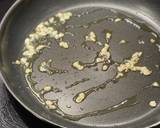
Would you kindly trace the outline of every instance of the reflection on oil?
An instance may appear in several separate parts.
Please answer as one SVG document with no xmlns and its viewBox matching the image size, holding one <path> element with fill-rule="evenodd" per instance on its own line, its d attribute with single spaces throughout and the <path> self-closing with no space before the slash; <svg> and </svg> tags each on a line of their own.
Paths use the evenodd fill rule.
<svg viewBox="0 0 160 128">
<path fill-rule="evenodd" d="M 74 83 L 70 85 L 65 87 L 67 89 L 74 87 L 82 83 L 84 83 L 90 80 L 89 78 L 84 78 L 78 81 L 75 81 Z"/>
</svg>

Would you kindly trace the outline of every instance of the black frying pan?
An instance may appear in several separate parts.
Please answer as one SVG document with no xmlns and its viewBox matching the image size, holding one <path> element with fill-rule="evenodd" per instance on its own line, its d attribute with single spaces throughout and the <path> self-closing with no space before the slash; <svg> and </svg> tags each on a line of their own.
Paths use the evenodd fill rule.
<svg viewBox="0 0 160 128">
<path fill-rule="evenodd" d="M 63 127 L 74 128 L 87 128 L 91 127 L 106 128 L 116 127 L 123 128 L 135 128 L 150 127 L 158 125 L 160 120 L 160 110 L 158 104 L 156 108 L 152 108 L 148 105 L 151 100 L 159 102 L 160 94 L 158 88 L 147 87 L 159 79 L 160 75 L 158 70 L 156 64 L 160 64 L 159 53 L 157 47 L 147 43 L 144 45 L 141 43 L 137 45 L 137 39 L 142 39 L 146 42 L 148 42 L 151 32 L 159 33 L 160 13 L 159 0 L 118 0 L 75 0 L 71 1 L 59 0 L 17 0 L 5 16 L 1 24 L 0 33 L 1 51 L 0 55 L 1 69 L 1 76 L 7 87 L 14 97 L 28 110 L 35 116 L 52 124 Z M 59 48 L 53 40 L 50 41 L 54 44 L 50 49 L 43 52 L 34 63 L 34 74 L 33 78 L 37 80 L 38 84 L 37 85 L 40 89 L 46 84 L 50 84 L 62 90 L 55 93 L 48 94 L 47 97 L 51 98 L 55 97 L 59 100 L 58 104 L 59 108 L 57 112 L 46 109 L 33 94 L 27 83 L 22 70 L 19 66 L 13 64 L 14 61 L 21 56 L 25 38 L 27 37 L 40 22 L 60 11 L 66 10 L 73 11 L 73 14 L 81 14 L 82 18 L 74 17 L 68 24 L 83 26 L 82 27 L 69 28 L 70 32 L 77 33 L 73 38 L 70 34 L 66 38 L 74 47 L 67 51 Z M 107 72 L 98 71 L 94 66 L 83 71 L 79 72 L 70 66 L 73 60 L 79 59 L 83 61 L 93 60 L 98 48 L 94 46 L 90 49 L 84 49 L 78 46 L 83 42 L 83 38 L 87 32 L 92 31 L 99 33 L 99 38 L 103 43 L 104 30 L 111 30 L 114 35 L 110 42 L 112 53 L 112 59 L 118 62 L 123 61 L 124 58 L 128 58 L 136 51 L 143 51 L 146 56 L 140 63 L 149 67 L 153 70 L 153 74 L 147 77 L 135 72 L 128 73 L 126 77 L 118 81 L 110 79 L 115 75 L 115 68 L 111 66 Z M 104 18 L 106 16 L 115 17 L 115 14 L 123 17 L 128 17 L 143 26 L 143 31 L 137 29 L 136 27 L 129 24 L 114 25 L 105 21 L 94 23 L 87 29 L 83 24 L 86 24 L 95 20 Z M 48 59 L 53 59 L 57 61 L 56 66 L 62 68 L 66 68 L 70 71 L 65 74 L 58 74 L 49 76 L 46 74 L 40 73 L 37 69 L 39 63 Z M 92 87 L 96 87 L 91 91 L 92 93 L 80 104 L 73 103 L 74 97 L 79 92 L 83 91 Z M 120 45 L 116 42 L 121 39 L 125 39 L 129 42 L 125 45 Z M 83 79 L 85 79 L 86 82 L 80 84 L 74 83 Z M 72 84 L 73 87 L 69 88 L 65 88 Z M 99 88 L 95 88 L 99 85 Z M 157 39 L 158 44 L 159 39 Z"/>
</svg>

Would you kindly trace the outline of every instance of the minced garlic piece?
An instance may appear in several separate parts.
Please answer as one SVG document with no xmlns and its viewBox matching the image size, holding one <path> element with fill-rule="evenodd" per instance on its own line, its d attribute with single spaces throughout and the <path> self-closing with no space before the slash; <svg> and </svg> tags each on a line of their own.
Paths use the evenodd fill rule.
<svg viewBox="0 0 160 128">
<path fill-rule="evenodd" d="M 117 78 L 119 78 L 123 76 L 125 72 L 126 73 L 130 71 L 139 71 L 141 74 L 146 75 L 146 76 L 151 74 L 153 72 L 146 67 L 144 66 L 140 67 L 142 66 L 137 66 L 135 65 L 139 62 L 141 55 L 142 57 L 142 52 L 137 52 L 133 54 L 130 60 L 125 60 L 125 63 L 121 64 L 117 67 L 118 73 L 116 77 Z"/>
<path fill-rule="evenodd" d="M 157 68 L 159 68 L 160 67 L 157 63 L 155 66 Z"/>
<path fill-rule="evenodd" d="M 50 44 L 46 44 L 48 45 L 38 45 L 36 48 L 36 52 L 38 52 L 43 49 L 46 48 L 50 48 L 50 45 L 49 47 Z"/>
<path fill-rule="evenodd" d="M 88 41 L 96 42 L 96 40 L 97 38 L 95 33 L 94 32 L 90 32 L 86 37 L 85 35 L 85 40 Z"/>
<path fill-rule="evenodd" d="M 56 30 L 52 27 L 50 27 L 46 26 L 43 22 L 41 23 L 37 26 L 35 30 L 37 32 L 35 33 L 42 37 L 43 36 L 50 35 L 51 33 L 55 31 Z"/>
<path fill-rule="evenodd" d="M 128 42 L 125 40 L 122 40 L 118 43 L 120 44 L 124 44 Z"/>
<path fill-rule="evenodd" d="M 28 74 L 32 73 L 32 69 L 31 68 L 27 68 L 25 71 L 26 74 Z"/>
<path fill-rule="evenodd" d="M 124 74 L 120 72 L 118 72 L 116 76 L 116 79 L 118 79 L 124 76 Z"/>
<path fill-rule="evenodd" d="M 28 67 L 29 66 L 29 62 L 28 62 L 27 58 L 23 57 L 21 58 L 19 59 L 21 60 L 16 60 L 16 61 L 12 63 L 18 65 L 24 65 L 22 66 Z"/>
<path fill-rule="evenodd" d="M 48 108 L 49 109 L 53 110 L 57 109 L 57 107 L 54 101 L 48 100 L 45 102 Z"/>
<path fill-rule="evenodd" d="M 97 45 L 102 46 L 103 45 L 102 42 L 98 41 L 96 43 Z"/>
<path fill-rule="evenodd" d="M 149 104 L 150 107 L 155 108 L 157 105 L 156 101 L 150 101 Z"/>
<path fill-rule="evenodd" d="M 155 39 L 151 38 L 150 41 L 150 43 L 155 43 L 157 41 Z"/>
<path fill-rule="evenodd" d="M 65 12 L 61 13 L 57 13 L 56 16 L 57 17 L 59 18 L 60 22 L 64 23 L 72 17 L 72 13 L 70 12 Z"/>
<path fill-rule="evenodd" d="M 40 93 L 42 94 L 40 95 L 45 95 L 45 94 L 50 92 L 54 89 L 53 88 L 52 86 L 46 86 L 42 89 L 41 89 Z"/>
<path fill-rule="evenodd" d="M 46 90 L 47 92 L 52 90 L 52 86 L 47 86 L 43 88 L 45 92 Z"/>
<path fill-rule="evenodd" d="M 146 43 L 142 40 L 138 40 L 138 43 L 140 44 L 144 44 Z"/>
<path fill-rule="evenodd" d="M 18 60 L 17 60 L 14 62 L 12 63 L 15 64 L 20 65 L 22 63 Z"/>
<path fill-rule="evenodd" d="M 48 21 L 46 21 L 45 20 L 44 25 L 49 26 L 50 25 Z"/>
<path fill-rule="evenodd" d="M 153 82 L 151 86 L 156 87 L 160 87 L 160 84 L 157 82 Z"/>
<path fill-rule="evenodd" d="M 141 67 L 137 66 L 133 68 L 133 71 L 140 71 L 140 73 L 147 76 L 151 74 L 153 72 L 146 67 Z"/>
<path fill-rule="evenodd" d="M 55 35 L 54 37 L 55 39 L 59 39 L 65 36 L 64 35 L 64 34 L 60 32 L 60 33 Z"/>
<path fill-rule="evenodd" d="M 49 75 L 52 74 L 51 67 L 52 60 L 50 59 L 47 61 L 45 61 L 40 64 L 38 68 L 39 68 L 39 71 L 44 73 L 48 73 Z"/>
<path fill-rule="evenodd" d="M 69 46 L 67 42 L 61 41 L 59 44 L 60 47 L 67 49 L 69 48 Z"/>
<path fill-rule="evenodd" d="M 107 64 L 110 64 L 111 60 L 110 59 L 111 55 L 109 51 L 109 46 L 106 42 L 104 45 L 104 46 L 97 55 L 95 59 L 94 58 L 94 62 L 90 63 L 83 63 L 79 61 L 74 62 L 72 65 L 72 67 L 76 69 L 81 71 L 82 70 L 85 68 L 88 68 L 96 66 L 96 64 L 101 63 L 103 63 L 102 68 L 103 71 L 106 71 L 107 70 L 109 65 Z"/>
<path fill-rule="evenodd" d="M 104 45 L 104 46 L 99 53 L 97 58 L 96 59 L 96 63 L 102 63 L 103 61 L 102 70 L 103 71 L 107 71 L 108 67 L 107 63 L 108 65 L 110 63 L 110 59 L 111 55 L 109 51 L 109 46 L 106 42 Z"/>
<path fill-rule="evenodd" d="M 80 70 L 80 71 L 84 69 L 84 66 L 79 62 L 81 61 L 77 61 L 72 64 L 72 65 L 75 69 Z"/>
<path fill-rule="evenodd" d="M 100 58 L 104 61 L 108 60 L 109 59 L 111 55 L 109 51 L 109 46 L 106 42 L 103 48 L 102 48 L 98 56 Z"/>
<path fill-rule="evenodd" d="M 54 38 L 57 39 L 61 38 L 65 35 L 64 34 L 60 32 L 58 33 L 57 29 L 56 31 L 55 28 L 49 26 L 50 24 L 47 26 L 46 27 L 45 22 L 43 22 L 41 23 L 37 26 L 35 30 L 35 34 L 36 34 L 40 37 L 38 38 L 43 37 L 49 35 L 49 36 Z"/>
<path fill-rule="evenodd" d="M 52 18 L 49 18 L 49 23 L 53 24 L 55 21 L 54 17 L 50 17 Z"/>
<path fill-rule="evenodd" d="M 117 18 L 114 20 L 116 23 L 122 21 L 122 19 L 120 18 Z"/>
<path fill-rule="evenodd" d="M 103 62 L 103 59 L 98 57 L 97 59 L 96 57 L 96 63 L 100 63 Z"/>
<path fill-rule="evenodd" d="M 86 96 L 85 93 L 81 92 L 83 93 L 79 93 L 75 99 L 75 101 L 76 103 L 80 103 L 84 100 Z"/>
<path fill-rule="evenodd" d="M 108 65 L 103 65 L 102 67 L 102 71 L 107 71 L 108 67 Z"/>
<path fill-rule="evenodd" d="M 112 35 L 112 33 L 110 32 L 106 32 L 106 40 L 107 42 L 111 39 Z"/>
</svg>

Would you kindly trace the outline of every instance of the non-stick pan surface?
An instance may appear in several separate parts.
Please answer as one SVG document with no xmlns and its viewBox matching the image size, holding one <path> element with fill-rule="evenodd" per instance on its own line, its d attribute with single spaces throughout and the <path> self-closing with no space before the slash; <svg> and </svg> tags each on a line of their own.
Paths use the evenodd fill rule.
<svg viewBox="0 0 160 128">
<path fill-rule="evenodd" d="M 23 106 L 37 117 L 50 123 L 58 125 L 62 127 L 75 128 L 87 128 L 91 127 L 106 128 L 116 127 L 121 128 L 135 128 L 150 127 L 159 124 L 160 118 L 160 110 L 159 105 L 153 109 L 147 104 L 152 100 L 159 101 L 160 97 L 159 89 L 151 88 L 144 88 L 160 78 L 159 70 L 153 66 L 156 64 L 160 64 L 160 59 L 158 50 L 150 44 L 142 45 L 135 45 L 136 40 L 141 34 L 144 41 L 147 42 L 149 36 L 147 32 L 140 31 L 129 25 L 124 24 L 118 25 L 114 25 L 110 23 L 103 22 L 92 25 L 89 29 L 75 28 L 74 29 L 70 28 L 71 33 L 77 32 L 73 39 L 69 36 L 65 38 L 74 46 L 69 50 L 65 51 L 53 43 L 51 49 L 47 50 L 44 50 L 43 54 L 34 62 L 34 77 L 40 84 L 36 85 L 40 88 L 47 84 L 51 84 L 61 89 L 62 92 L 55 94 L 49 94 L 48 97 L 55 97 L 59 99 L 59 106 L 67 113 L 74 115 L 84 114 L 89 112 L 103 109 L 107 107 L 115 105 L 126 99 L 133 101 L 135 105 L 129 103 L 117 109 L 112 109 L 104 112 L 100 111 L 96 114 L 92 113 L 91 116 L 74 121 L 66 118 L 46 109 L 31 92 L 27 84 L 22 71 L 20 67 L 12 64 L 21 54 L 24 44 L 24 40 L 29 33 L 42 21 L 60 11 L 65 11 L 63 10 L 71 11 L 75 14 L 85 14 L 80 18 L 71 19 L 70 23 L 75 25 L 88 23 L 97 19 L 100 19 L 105 16 L 114 16 L 114 11 L 116 11 L 126 15 L 137 21 L 145 23 L 148 26 L 154 31 L 158 33 L 159 31 L 160 16 L 159 14 L 160 10 L 159 1 L 157 0 L 110 0 L 60 0 L 19 0 L 13 5 L 4 18 L 1 24 L 0 35 L 0 49 L 1 75 L 7 87 L 12 94 Z M 82 72 L 78 72 L 70 66 L 73 60 L 79 59 L 83 61 L 92 61 L 97 49 L 101 49 L 97 46 L 87 50 L 80 47 L 80 45 L 86 32 L 95 31 L 99 34 L 99 40 L 104 42 L 103 38 L 104 34 L 100 31 L 104 28 L 114 31 L 114 36 L 111 41 L 112 58 L 118 61 L 121 61 L 136 51 L 142 51 L 148 56 L 142 60 L 140 64 L 144 64 L 151 68 L 155 73 L 149 77 L 145 77 L 142 75 L 135 73 L 129 73 L 127 77 L 115 84 L 113 83 L 109 84 L 106 88 L 102 88 L 97 91 L 96 89 L 82 104 L 75 104 L 73 101 L 73 96 L 79 92 L 98 85 L 111 78 L 115 75 L 115 69 L 113 65 L 107 72 L 97 71 L 97 68 L 88 69 Z M 70 72 L 65 75 L 48 76 L 39 72 L 37 69 L 38 64 L 43 61 L 50 59 L 54 59 L 57 63 L 55 64 L 61 68 L 67 68 Z M 65 87 L 81 79 L 91 79 L 91 80 L 75 87 L 67 90 Z M 130 42 L 126 45 L 118 46 L 117 43 L 119 39 L 125 39 Z M 84 12 L 92 12 L 90 14 Z"/>
</svg>

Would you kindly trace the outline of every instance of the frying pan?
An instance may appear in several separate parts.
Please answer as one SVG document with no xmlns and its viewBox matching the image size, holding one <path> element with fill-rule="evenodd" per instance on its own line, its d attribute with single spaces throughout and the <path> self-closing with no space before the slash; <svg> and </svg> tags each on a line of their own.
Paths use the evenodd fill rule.
<svg viewBox="0 0 160 128">
<path fill-rule="evenodd" d="M 158 34 L 160 30 L 159 23 L 160 25 L 160 2 L 157 0 L 110 0 L 67 0 L 69 1 L 61 0 L 17 0 L 9 10 L 3 19 L 0 28 L 0 58 L 1 76 L 6 86 L 13 96 L 29 111 L 38 118 L 60 127 L 75 128 L 88 128 L 93 127 L 104 128 L 110 128 L 114 127 L 123 128 L 133 128 L 152 127 L 158 125 L 160 122 L 160 110 L 159 105 L 154 109 L 149 107 L 148 103 L 152 100 L 159 101 L 160 97 L 159 89 L 152 88 L 142 89 L 146 86 L 159 79 L 160 75 L 158 70 L 154 69 L 154 64 L 159 64 L 160 62 L 158 49 L 148 44 L 143 47 L 142 45 L 135 45 L 136 40 L 141 34 L 146 42 L 148 37 L 147 32 L 139 31 L 130 25 L 122 24 L 118 26 L 108 23 L 108 25 L 104 23 L 98 23 L 94 25 L 89 29 L 82 30 L 78 28 L 72 29 L 70 31 L 79 33 L 72 38 L 71 37 L 65 38 L 73 45 L 82 43 L 84 34 L 91 30 L 99 33 L 100 38 L 103 42 L 103 33 L 100 32 L 103 28 L 113 30 L 114 36 L 111 41 L 112 53 L 113 58 L 120 61 L 124 58 L 128 58 L 135 51 L 141 50 L 149 57 L 144 59 L 140 62 L 150 67 L 155 73 L 148 77 L 142 75 L 137 73 L 130 73 L 123 79 L 115 84 L 112 84 L 98 90 L 94 90 L 92 94 L 88 96 L 84 102 L 80 104 L 75 104 L 73 101 L 73 96 L 79 92 L 99 84 L 103 83 L 106 79 L 110 79 L 114 75 L 115 69 L 111 68 L 106 73 L 92 69 L 88 69 L 79 73 L 79 72 L 72 68 L 69 64 L 78 57 L 84 61 L 92 60 L 95 53 L 95 48 L 90 50 L 77 47 L 71 48 L 71 50 L 63 50 L 53 43 L 53 47 L 50 49 L 45 51 L 37 60 L 34 64 L 34 69 L 35 79 L 40 83 L 39 88 L 46 84 L 50 84 L 62 89 L 62 92 L 55 94 L 49 94 L 48 97 L 55 97 L 59 99 L 59 107 L 67 113 L 74 115 L 82 114 L 94 111 L 92 115 L 78 120 L 68 119 L 61 115 L 47 109 L 38 101 L 29 88 L 21 68 L 11 62 L 15 61 L 20 56 L 23 48 L 25 39 L 40 22 L 60 11 L 68 10 L 78 14 L 85 14 L 80 18 L 76 18 L 70 21 L 70 23 L 75 25 L 88 23 L 96 19 L 101 18 L 107 15 L 113 15 L 115 11 L 119 13 L 125 14 L 136 21 L 145 23 L 150 28 Z M 43 61 L 49 59 L 53 59 L 57 61 L 56 66 L 63 68 L 67 68 L 72 72 L 65 75 L 58 75 L 49 76 L 38 71 L 36 67 Z M 128 98 L 136 101 L 136 105 L 124 105 L 118 109 L 114 109 L 110 107 Z M 91 80 L 69 89 L 64 88 L 72 83 L 85 78 L 91 79 Z M 129 43 L 121 46 L 117 46 L 117 39 L 127 39 Z M 106 108 L 106 106 L 112 110 L 103 112 L 98 110 Z M 89 14 L 84 12 L 93 12 Z"/>
</svg>

